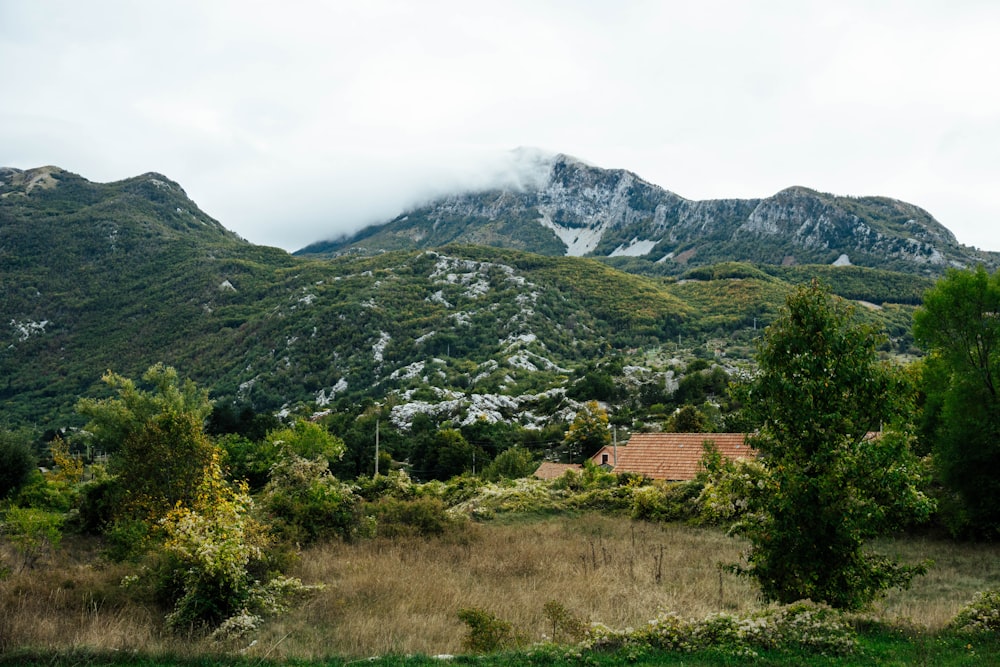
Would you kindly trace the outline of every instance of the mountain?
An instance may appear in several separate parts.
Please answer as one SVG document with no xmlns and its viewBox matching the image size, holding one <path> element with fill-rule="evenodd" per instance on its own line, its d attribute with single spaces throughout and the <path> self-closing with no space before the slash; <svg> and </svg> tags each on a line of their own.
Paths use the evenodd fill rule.
<svg viewBox="0 0 1000 667">
<path fill-rule="evenodd" d="M 30 170 L 0 169 L 0 424 L 33 425 L 42 430 L 81 423 L 72 408 L 80 396 L 102 396 L 101 375 L 108 370 L 134 378 L 155 362 L 164 362 L 209 390 L 215 400 L 266 410 L 354 409 L 372 400 L 392 405 L 393 419 L 403 426 L 418 411 L 461 422 L 505 420 L 540 425 L 590 397 L 594 377 L 632 388 L 618 397 L 630 402 L 644 386 L 651 402 L 659 401 L 687 359 L 703 356 L 734 370 L 751 354 L 753 337 L 771 320 L 791 287 L 819 276 L 845 297 L 869 303 L 864 315 L 886 326 L 897 350 L 908 348 L 910 315 L 929 279 L 862 267 L 801 266 L 787 267 L 728 263 L 692 268 L 679 279 L 629 274 L 590 258 L 545 256 L 512 249 L 467 245 L 323 258 L 295 257 L 279 249 L 257 246 L 238 237 L 198 208 L 179 184 L 155 172 L 103 185 L 53 166 Z"/>
<path fill-rule="evenodd" d="M 310 244 L 295 254 L 316 255 L 437 247 L 451 242 L 514 248 L 547 255 L 604 257 L 631 271 L 679 275 L 691 267 L 727 261 L 740 261 L 778 265 L 815 264 L 851 264 L 929 275 L 941 274 L 947 267 L 982 263 L 992 268 L 1000 265 L 1000 254 L 984 252 L 959 244 L 953 234 L 921 208 L 885 197 L 840 197 L 794 186 L 767 198 L 692 201 L 648 182 L 628 171 L 602 169 L 565 155 L 541 157 L 534 153 L 525 158 L 540 177 L 526 179 L 521 186 L 449 195 L 409 211 L 388 222 L 367 228 L 350 237 Z"/>
</svg>

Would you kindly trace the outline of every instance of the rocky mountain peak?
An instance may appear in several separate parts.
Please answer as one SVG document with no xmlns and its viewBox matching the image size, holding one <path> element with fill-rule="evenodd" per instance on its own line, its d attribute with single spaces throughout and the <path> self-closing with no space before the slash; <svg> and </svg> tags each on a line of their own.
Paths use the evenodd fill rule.
<svg viewBox="0 0 1000 667">
<path fill-rule="evenodd" d="M 632 270 L 678 274 L 694 266 L 731 260 L 765 263 L 855 264 L 931 275 L 941 273 L 948 267 L 982 263 L 992 266 L 1000 265 L 1000 255 L 958 245 L 954 235 L 922 208 L 887 197 L 847 197 L 824 193 L 802 186 L 791 186 L 767 198 L 691 201 L 623 169 L 603 169 L 571 156 L 521 148 L 513 152 L 513 161 L 520 176 L 515 185 L 458 193 L 410 210 L 389 222 L 367 228 L 352 237 L 314 244 L 302 250 L 300 254 L 331 254 L 435 247 L 454 242 L 515 248 L 550 255 L 630 257 Z"/>
</svg>

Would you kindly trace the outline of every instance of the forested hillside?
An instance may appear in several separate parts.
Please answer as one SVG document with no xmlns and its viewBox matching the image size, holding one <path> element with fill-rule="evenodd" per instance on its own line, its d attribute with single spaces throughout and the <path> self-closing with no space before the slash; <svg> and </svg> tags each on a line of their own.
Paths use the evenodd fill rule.
<svg viewBox="0 0 1000 667">
<path fill-rule="evenodd" d="M 5 170 L 0 181 L 0 276 L 3 296 L 0 365 L 5 421 L 47 429 L 79 422 L 72 408 L 78 397 L 102 391 L 98 380 L 107 369 L 135 377 L 155 362 L 169 363 L 207 388 L 218 401 L 269 411 L 391 397 L 396 403 L 444 404 L 458 420 L 505 418 L 537 424 L 549 418 L 560 403 L 549 391 L 587 398 L 577 385 L 598 367 L 611 382 L 669 385 L 682 358 L 700 355 L 733 364 L 750 357 L 752 337 L 772 319 L 791 286 L 819 278 L 847 298 L 871 303 L 868 316 L 886 325 L 897 351 L 909 348 L 909 314 L 930 280 L 862 267 L 763 267 L 733 263 L 698 268 L 676 277 L 634 275 L 594 259 L 545 256 L 511 249 L 452 245 L 436 249 L 308 259 L 244 242 L 197 208 L 176 182 L 152 173 L 115 183 L 97 184 L 53 167 L 29 171 Z"/>
</svg>

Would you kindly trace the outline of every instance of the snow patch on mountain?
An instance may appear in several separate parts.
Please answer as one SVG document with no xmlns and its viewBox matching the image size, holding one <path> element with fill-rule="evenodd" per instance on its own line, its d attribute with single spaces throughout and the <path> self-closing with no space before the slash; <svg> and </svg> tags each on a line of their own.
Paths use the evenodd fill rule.
<svg viewBox="0 0 1000 667">
<path fill-rule="evenodd" d="M 549 214 L 544 213 L 539 221 L 544 227 L 550 228 L 566 246 L 566 255 L 580 257 L 594 250 L 600 242 L 609 223 L 603 223 L 595 227 L 567 227 L 554 222 Z"/>
<path fill-rule="evenodd" d="M 630 256 L 637 257 L 649 254 L 657 246 L 657 241 L 653 240 L 645 240 L 641 241 L 636 237 L 627 245 L 620 245 L 609 255 L 613 257 L 618 256 Z"/>
</svg>

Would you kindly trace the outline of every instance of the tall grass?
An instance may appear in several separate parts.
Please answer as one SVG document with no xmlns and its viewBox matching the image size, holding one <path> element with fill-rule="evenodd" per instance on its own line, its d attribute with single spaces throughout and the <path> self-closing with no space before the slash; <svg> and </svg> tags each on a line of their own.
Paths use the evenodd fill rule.
<svg viewBox="0 0 1000 667">
<path fill-rule="evenodd" d="M 552 519 L 524 523 L 473 525 L 463 533 L 441 540 L 379 540 L 352 545 L 333 544 L 305 553 L 296 575 L 309 582 L 324 582 L 328 588 L 299 609 L 272 623 L 259 643 L 272 645 L 282 638 L 281 655 L 369 655 L 390 653 L 459 653 L 465 631 L 456 614 L 462 608 L 481 608 L 511 623 L 530 640 L 540 640 L 550 631 L 542 606 L 554 599 L 581 617 L 619 627 L 644 623 L 660 610 L 677 610 L 698 615 L 720 608 L 720 560 L 735 560 L 741 545 L 720 532 L 673 525 L 638 524 L 595 515 Z M 749 583 L 722 573 L 722 605 L 739 610 L 757 605 L 756 593 Z"/>
<path fill-rule="evenodd" d="M 876 546 L 880 552 L 897 557 L 904 562 L 928 561 L 931 565 L 926 575 L 914 579 L 910 589 L 893 591 L 883 600 L 876 603 L 870 615 L 890 622 L 905 622 L 934 631 L 942 628 L 950 622 L 961 607 L 969 602 L 977 591 L 1000 588 L 1000 544 L 957 544 L 947 541 L 922 538 L 907 538 L 880 542 Z"/>
<path fill-rule="evenodd" d="M 552 632 L 543 605 L 553 599 L 583 619 L 621 628 L 641 626 L 662 610 L 700 618 L 714 611 L 746 611 L 761 605 L 752 583 L 724 572 L 717 565 L 737 561 L 743 544 L 719 530 L 636 522 L 594 514 L 469 525 L 438 538 L 383 538 L 350 544 L 332 543 L 304 550 L 292 574 L 307 583 L 322 583 L 326 587 L 284 615 L 270 620 L 256 637 L 221 646 L 163 631 L 163 610 L 119 584 L 126 575 L 136 574 L 135 566 L 104 564 L 70 544 L 44 569 L 15 573 L 0 582 L 0 652 L 5 648 L 139 650 L 183 655 L 238 651 L 252 657 L 313 659 L 332 656 L 365 657 L 374 655 L 459 653 L 467 630 L 456 615 L 462 608 L 479 608 L 512 623 L 518 633 L 533 642 Z M 879 545 L 910 560 L 932 559 L 936 562 L 926 577 L 917 580 L 911 590 L 894 593 L 872 612 L 883 620 L 902 620 L 930 630 L 940 629 L 977 590 L 1000 585 L 1000 545 L 957 545 L 929 540 L 905 539 Z"/>
</svg>

